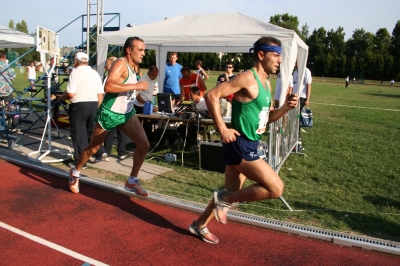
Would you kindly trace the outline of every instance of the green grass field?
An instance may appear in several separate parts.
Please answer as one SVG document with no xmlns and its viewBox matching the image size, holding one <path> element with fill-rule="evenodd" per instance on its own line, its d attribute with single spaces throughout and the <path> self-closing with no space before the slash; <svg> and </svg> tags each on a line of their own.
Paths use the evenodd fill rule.
<svg viewBox="0 0 400 266">
<path fill-rule="evenodd" d="M 313 110 L 314 124 L 312 130 L 301 134 L 307 157 L 291 154 L 281 169 L 280 175 L 285 184 L 284 197 L 294 210 L 290 211 L 278 200 L 244 203 L 239 206 L 241 211 L 247 212 L 271 218 L 345 232 L 350 232 L 400 242 L 400 95 L 400 88 L 391 88 L 387 86 L 379 86 L 379 82 L 368 82 L 369 85 L 351 85 L 347 88 L 344 87 L 344 80 L 324 78 L 326 82 L 322 83 L 320 78 L 314 78 L 310 108 Z M 198 170 L 198 152 L 184 151 L 182 163 L 181 152 L 174 147 L 161 147 L 147 157 L 147 162 L 170 167 L 174 170 L 143 184 L 148 190 L 207 204 L 212 195 L 212 191 L 223 186 L 224 179 L 222 174 Z M 173 164 L 162 161 L 164 154 L 172 152 L 177 154 L 178 160 Z M 209 90 L 215 84 L 217 73 L 212 73 L 207 83 Z M 19 74 L 15 84 L 17 89 L 28 83 Z M 113 180 L 125 180 L 123 176 L 115 176 Z M 275 83 L 274 77 L 271 82 L 274 89 Z"/>
</svg>

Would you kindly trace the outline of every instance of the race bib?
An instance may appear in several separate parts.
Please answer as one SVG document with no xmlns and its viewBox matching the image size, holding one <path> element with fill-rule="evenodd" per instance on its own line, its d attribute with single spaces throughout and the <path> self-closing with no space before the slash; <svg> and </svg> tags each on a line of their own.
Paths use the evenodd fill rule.
<svg viewBox="0 0 400 266">
<path fill-rule="evenodd" d="M 259 122 L 258 127 L 256 131 L 256 134 L 263 134 L 266 130 L 266 126 L 268 122 L 269 114 L 269 108 L 267 107 L 263 107 L 263 108 L 259 114 L 258 113 Z"/>
</svg>

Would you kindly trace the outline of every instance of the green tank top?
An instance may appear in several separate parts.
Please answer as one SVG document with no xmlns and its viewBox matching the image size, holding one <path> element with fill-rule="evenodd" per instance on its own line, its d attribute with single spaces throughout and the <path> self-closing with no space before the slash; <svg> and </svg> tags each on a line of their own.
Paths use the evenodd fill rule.
<svg viewBox="0 0 400 266">
<path fill-rule="evenodd" d="M 251 69 L 256 80 L 258 84 L 259 92 L 257 97 L 251 101 L 247 102 L 240 102 L 233 98 L 232 103 L 232 117 L 231 119 L 232 127 L 243 135 L 250 140 L 258 140 L 261 138 L 261 134 L 265 132 L 268 120 L 269 112 L 271 104 L 271 94 L 268 85 L 266 84 L 267 89 L 264 89 L 264 87 L 253 68 Z"/>
<path fill-rule="evenodd" d="M 101 107 L 112 111 L 119 114 L 126 114 L 132 111 L 134 103 L 136 96 L 136 90 L 131 90 L 133 91 L 128 91 L 116 93 L 106 93 L 102 102 Z M 125 61 L 128 71 L 128 76 L 122 84 L 136 84 L 137 82 L 136 73 L 135 75 L 127 62 L 126 62 L 124 58 L 119 58 Z"/>
</svg>

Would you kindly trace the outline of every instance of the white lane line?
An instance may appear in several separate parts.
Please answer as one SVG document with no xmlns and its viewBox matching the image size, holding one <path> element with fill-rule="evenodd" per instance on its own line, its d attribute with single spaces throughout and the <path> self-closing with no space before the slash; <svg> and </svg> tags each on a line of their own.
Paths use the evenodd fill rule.
<svg viewBox="0 0 400 266">
<path fill-rule="evenodd" d="M 23 231 L 19 229 L 6 224 L 2 222 L 0 222 L 0 227 L 27 238 L 33 241 L 41 244 L 53 249 L 70 256 L 90 264 L 93 265 L 107 266 L 107 264 L 98 261 L 78 253 L 51 242 Z"/>
<path fill-rule="evenodd" d="M 400 112 L 400 110 L 396 109 L 386 109 L 380 108 L 368 107 L 354 106 L 344 105 L 334 104 L 318 103 L 313 102 L 312 104 L 329 105 L 334 106 L 347 107 L 354 108 L 367 109 L 378 110 L 387 111 L 391 111 Z"/>
</svg>

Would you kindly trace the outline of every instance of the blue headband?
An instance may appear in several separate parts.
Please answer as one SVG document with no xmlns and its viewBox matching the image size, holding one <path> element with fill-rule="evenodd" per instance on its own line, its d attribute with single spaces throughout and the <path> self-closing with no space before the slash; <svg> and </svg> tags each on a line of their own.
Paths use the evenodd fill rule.
<svg viewBox="0 0 400 266">
<path fill-rule="evenodd" d="M 249 53 L 251 57 L 252 53 L 253 50 L 258 50 L 270 52 L 275 52 L 279 54 L 281 54 L 282 50 L 281 46 L 265 45 L 257 45 L 259 46 L 254 46 L 254 47 L 249 49 Z"/>
</svg>

